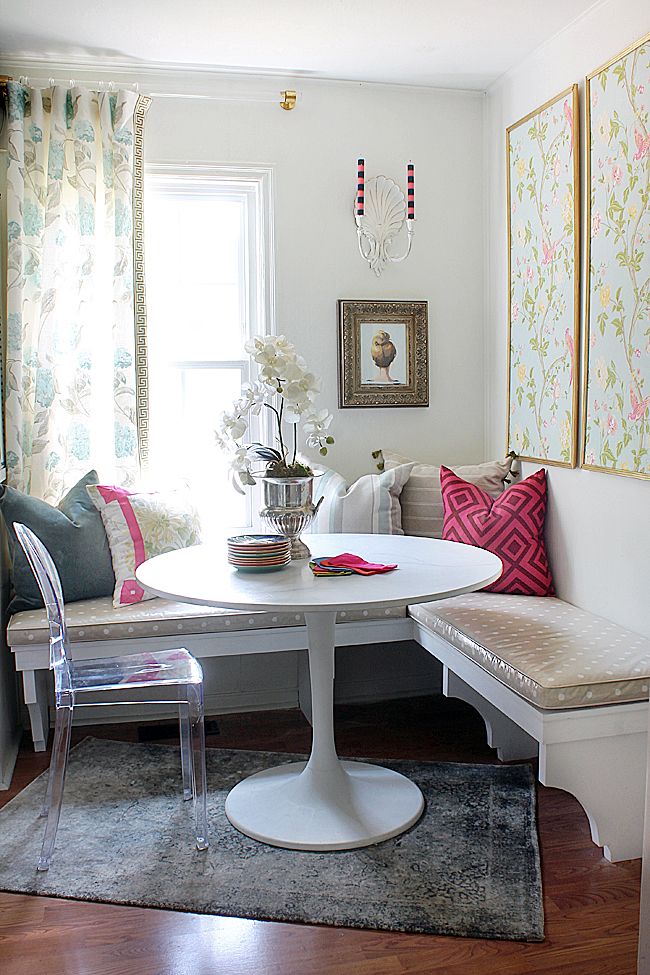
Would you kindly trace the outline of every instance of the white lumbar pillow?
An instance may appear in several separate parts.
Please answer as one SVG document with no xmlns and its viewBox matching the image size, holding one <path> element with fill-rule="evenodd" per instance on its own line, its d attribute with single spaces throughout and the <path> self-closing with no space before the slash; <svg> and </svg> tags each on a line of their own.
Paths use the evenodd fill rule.
<svg viewBox="0 0 650 975">
<path fill-rule="evenodd" d="M 403 534 L 399 497 L 415 463 L 408 463 L 379 474 L 368 474 L 362 476 L 349 486 L 342 475 L 330 469 L 322 469 L 322 473 L 314 479 L 314 500 L 323 499 L 309 530 L 310 533 L 352 533 Z"/>
</svg>

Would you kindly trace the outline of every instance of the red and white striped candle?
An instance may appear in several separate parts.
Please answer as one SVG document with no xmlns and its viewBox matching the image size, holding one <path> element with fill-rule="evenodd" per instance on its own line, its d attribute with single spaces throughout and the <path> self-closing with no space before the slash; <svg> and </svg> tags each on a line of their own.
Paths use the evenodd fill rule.
<svg viewBox="0 0 650 975">
<path fill-rule="evenodd" d="M 365 188 L 365 158 L 359 158 L 357 164 L 357 184 L 356 207 L 356 216 L 363 216 L 365 212 L 364 196 Z"/>
<path fill-rule="evenodd" d="M 410 161 L 407 165 L 407 219 L 412 221 L 415 217 L 414 183 L 414 166 Z"/>
</svg>

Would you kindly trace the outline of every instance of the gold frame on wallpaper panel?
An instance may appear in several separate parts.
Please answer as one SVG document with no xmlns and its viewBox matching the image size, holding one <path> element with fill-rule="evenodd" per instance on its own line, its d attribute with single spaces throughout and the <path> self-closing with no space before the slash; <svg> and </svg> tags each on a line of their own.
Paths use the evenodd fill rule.
<svg viewBox="0 0 650 975">
<path fill-rule="evenodd" d="M 586 159 L 585 178 L 589 194 L 586 203 L 586 252 L 585 257 L 586 269 L 584 346 L 583 351 L 582 402 L 580 468 L 582 469 L 648 480 L 650 473 L 645 473 L 585 464 L 586 444 L 587 402 L 589 359 L 591 304 L 590 300 L 591 264 L 591 107 L 590 82 L 603 71 L 641 46 L 650 43 L 650 32 L 631 44 L 594 70 L 585 79 L 585 98 L 586 102 L 585 123 L 585 149 Z"/>
<path fill-rule="evenodd" d="M 580 181 L 580 128 L 578 83 L 570 86 L 506 128 L 505 139 L 506 153 L 507 207 L 507 265 L 508 269 L 507 288 L 508 314 L 507 347 L 507 405 L 506 428 L 506 454 L 513 449 L 510 445 L 511 348 L 512 315 L 511 286 L 511 192 L 510 169 L 510 133 L 563 98 L 571 94 L 573 113 L 574 242 L 574 323 L 573 334 L 574 340 L 572 414 L 571 430 L 572 442 L 571 461 L 567 462 L 538 457 L 518 455 L 519 460 L 572 469 L 578 465 L 578 382 L 579 378 L 578 369 L 580 342 L 580 292 L 581 280 L 580 247 L 581 240 L 580 215 L 581 186 Z"/>
</svg>

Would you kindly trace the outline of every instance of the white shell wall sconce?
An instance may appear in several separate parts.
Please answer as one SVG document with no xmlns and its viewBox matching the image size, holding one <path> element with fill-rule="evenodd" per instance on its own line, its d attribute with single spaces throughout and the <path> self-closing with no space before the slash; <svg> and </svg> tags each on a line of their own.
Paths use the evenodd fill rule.
<svg viewBox="0 0 650 975">
<path fill-rule="evenodd" d="M 379 277 L 388 264 L 402 262 L 410 255 L 415 221 L 414 184 L 414 167 L 412 163 L 407 164 L 407 197 L 395 181 L 382 175 L 365 180 L 365 159 L 359 158 L 357 165 L 357 189 L 354 206 L 354 213 L 360 254 L 367 262 L 371 270 Z M 392 254 L 393 243 L 403 228 L 406 223 L 406 247 L 400 255 Z"/>
</svg>

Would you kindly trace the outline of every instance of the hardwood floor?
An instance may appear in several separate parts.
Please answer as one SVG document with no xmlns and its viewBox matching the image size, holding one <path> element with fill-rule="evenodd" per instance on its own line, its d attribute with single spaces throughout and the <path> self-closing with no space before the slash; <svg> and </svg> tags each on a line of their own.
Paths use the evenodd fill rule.
<svg viewBox="0 0 650 975">
<path fill-rule="evenodd" d="M 539 787 L 539 814 L 546 920 L 546 941 L 536 944 L 437 937 L 242 920 L 0 893 L 0 974 L 5 975 L 248 975 L 483 975 L 532 975 L 569 972 L 573 975 L 633 975 L 636 970 L 640 861 L 609 864 L 591 841 L 586 817 L 577 801 L 564 792 Z M 494 762 L 494 753 L 486 747 L 483 721 L 461 702 L 429 698 L 336 708 L 337 745 L 341 754 L 376 757 L 478 762 Z M 305 750 L 309 745 L 310 728 L 298 711 L 285 711 L 218 716 L 219 734 L 208 737 L 208 746 L 291 751 Z M 27 740 L 21 752 L 10 792 L 0 794 L 1 806 L 47 766 L 49 756 L 34 754 Z M 138 729 L 133 724 L 74 729 L 75 741 L 87 734 L 137 741 Z"/>
</svg>

